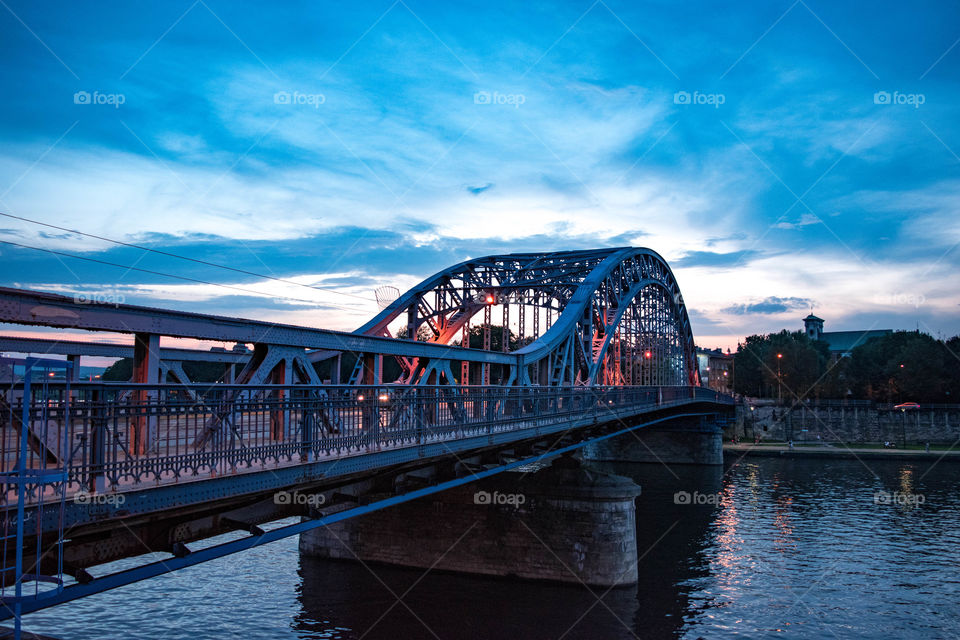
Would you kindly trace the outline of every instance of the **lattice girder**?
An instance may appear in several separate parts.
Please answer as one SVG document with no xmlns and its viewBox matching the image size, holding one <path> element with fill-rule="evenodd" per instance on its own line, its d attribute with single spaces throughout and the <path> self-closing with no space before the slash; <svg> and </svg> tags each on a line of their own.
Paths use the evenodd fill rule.
<svg viewBox="0 0 960 640">
<path fill-rule="evenodd" d="M 438 273 L 409 290 L 356 332 L 368 335 L 392 336 L 391 326 L 406 325 L 406 339 L 453 344 L 458 337 L 470 335 L 463 327 L 478 326 L 482 339 L 475 346 L 492 349 L 490 318 L 500 318 L 500 313 L 490 314 L 491 307 L 502 306 L 504 322 L 494 334 L 502 336 L 498 348 L 517 355 L 519 362 L 501 377 L 506 384 L 559 386 L 575 384 L 699 384 L 692 332 L 679 287 L 667 263 L 655 252 L 643 247 L 492 256 L 462 262 Z M 429 378 L 455 383 L 451 370 L 468 371 L 466 366 L 453 367 L 440 361 L 421 362 L 415 359 L 401 359 L 401 383 L 426 383 Z M 477 373 L 479 382 L 490 378 L 488 369 Z"/>
</svg>

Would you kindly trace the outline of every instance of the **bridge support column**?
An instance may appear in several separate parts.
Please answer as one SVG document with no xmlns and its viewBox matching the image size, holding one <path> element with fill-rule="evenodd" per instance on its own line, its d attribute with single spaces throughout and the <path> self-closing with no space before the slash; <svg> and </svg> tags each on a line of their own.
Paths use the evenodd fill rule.
<svg viewBox="0 0 960 640">
<path fill-rule="evenodd" d="M 71 382 L 76 382 L 80 381 L 80 377 L 81 355 L 68 355 L 67 358 L 68 362 L 70 362 L 72 366 L 71 371 Z"/>
<path fill-rule="evenodd" d="M 583 468 L 570 457 L 552 467 L 534 474 L 508 472 L 468 485 L 300 534 L 301 554 L 332 559 L 380 563 L 457 572 L 605 586 L 626 586 L 637 582 L 637 555 L 634 501 L 641 489 L 629 479 Z"/>
<path fill-rule="evenodd" d="M 134 391 L 134 400 L 138 408 L 130 423 L 129 448 L 132 454 L 140 457 L 145 454 L 156 438 L 157 420 L 156 411 L 159 398 L 157 388 Z M 159 334 L 136 333 L 134 344 L 133 373 L 132 381 L 137 384 L 156 385 L 159 381 L 160 363 Z"/>
<path fill-rule="evenodd" d="M 270 440 L 275 441 L 283 441 L 287 438 L 290 431 L 290 412 L 288 407 L 287 390 L 283 388 L 276 391 L 274 396 L 277 407 L 270 410 Z M 284 358 L 270 374 L 270 383 L 280 385 L 288 385 L 293 383 L 292 376 L 292 364 L 289 358 Z"/>
<path fill-rule="evenodd" d="M 660 426 L 639 429 L 617 437 L 589 444 L 583 450 L 584 459 L 590 461 L 638 462 L 682 464 L 719 465 L 723 463 L 722 432 L 719 426 L 699 417 L 678 419 Z"/>
</svg>

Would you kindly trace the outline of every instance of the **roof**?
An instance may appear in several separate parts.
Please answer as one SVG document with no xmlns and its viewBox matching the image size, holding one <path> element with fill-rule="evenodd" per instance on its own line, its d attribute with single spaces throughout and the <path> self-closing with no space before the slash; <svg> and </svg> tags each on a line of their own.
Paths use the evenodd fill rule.
<svg viewBox="0 0 960 640">
<path fill-rule="evenodd" d="M 824 322 L 824 320 L 816 316 L 811 313 L 806 317 L 802 320 L 806 321 L 804 322 L 813 320 L 814 321 Z"/>
<path fill-rule="evenodd" d="M 889 329 L 883 329 L 881 330 L 852 331 L 823 332 L 820 336 L 821 340 L 829 344 L 830 351 L 835 352 L 848 352 L 871 339 L 878 338 L 893 332 Z"/>
</svg>

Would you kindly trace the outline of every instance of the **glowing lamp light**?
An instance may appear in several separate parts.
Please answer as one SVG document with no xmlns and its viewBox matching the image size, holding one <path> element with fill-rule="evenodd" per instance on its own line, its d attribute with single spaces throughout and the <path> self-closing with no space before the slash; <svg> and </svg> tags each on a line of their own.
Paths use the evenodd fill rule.
<svg viewBox="0 0 960 640">
<path fill-rule="evenodd" d="M 48 375 L 50 377 L 54 377 L 55 375 L 55 373 L 53 372 L 49 372 Z"/>
<path fill-rule="evenodd" d="M 648 359 L 652 357 L 652 352 L 650 351 L 646 351 L 644 355 Z"/>
<path fill-rule="evenodd" d="M 495 300 L 494 296 L 491 294 L 487 294 L 485 298 L 486 303 L 488 304 L 492 304 L 496 301 Z"/>
<path fill-rule="evenodd" d="M 390 397 L 386 394 L 382 394 L 379 396 L 379 400 L 382 401 L 387 401 L 389 398 Z"/>
<path fill-rule="evenodd" d="M 362 395 L 358 395 L 357 398 L 358 401 L 361 402 L 364 400 L 364 396 L 361 394 Z"/>
<path fill-rule="evenodd" d="M 782 358 L 782 354 L 780 353 L 777 354 L 778 359 Z"/>
</svg>

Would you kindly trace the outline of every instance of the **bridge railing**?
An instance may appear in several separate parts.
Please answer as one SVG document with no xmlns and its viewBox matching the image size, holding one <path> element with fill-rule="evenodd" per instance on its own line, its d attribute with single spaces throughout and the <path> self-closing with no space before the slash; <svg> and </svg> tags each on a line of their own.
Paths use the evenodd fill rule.
<svg viewBox="0 0 960 640">
<path fill-rule="evenodd" d="M 28 469 L 63 468 L 68 472 L 68 491 L 118 491 L 156 484 L 240 473 L 384 450 L 552 425 L 583 415 L 605 420 L 629 415 L 630 410 L 701 400 L 716 402 L 733 401 L 712 390 L 699 387 L 581 387 L 421 386 L 191 385 L 167 384 L 75 383 L 70 386 L 50 384 L 24 400 L 22 386 L 7 387 L 0 403 L 0 473 L 17 468 L 24 401 L 28 406 Z M 9 505 L 12 487 L 6 486 L 4 493 Z"/>
</svg>

